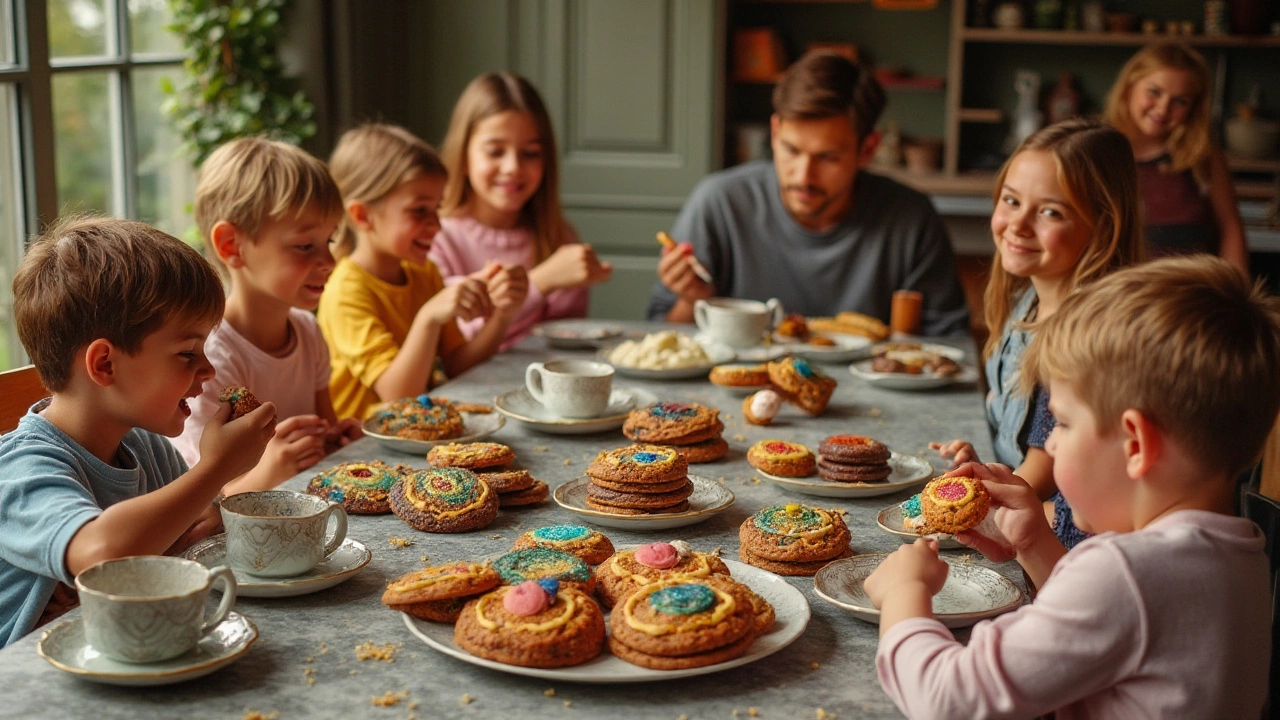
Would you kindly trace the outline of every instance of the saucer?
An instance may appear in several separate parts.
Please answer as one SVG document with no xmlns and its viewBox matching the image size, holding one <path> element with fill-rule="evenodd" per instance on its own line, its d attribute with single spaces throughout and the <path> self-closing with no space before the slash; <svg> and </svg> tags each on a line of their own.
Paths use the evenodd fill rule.
<svg viewBox="0 0 1280 720">
<path fill-rule="evenodd" d="M 463 413 L 464 432 L 461 436 L 433 441 L 413 439 L 381 434 L 371 429 L 373 422 L 372 418 L 365 421 L 362 426 L 364 434 L 377 440 L 388 449 L 409 454 L 424 455 L 433 447 L 441 444 L 473 442 L 489 436 L 504 426 L 507 417 L 498 413 Z"/>
<path fill-rule="evenodd" d="M 287 597 L 311 593 L 334 586 L 351 577 L 371 560 L 371 553 L 365 545 L 348 537 L 336 551 L 309 571 L 297 576 L 282 578 L 266 578 L 250 574 L 232 567 L 237 586 L 237 597 Z M 183 554 L 184 558 L 198 562 L 207 567 L 226 565 L 226 534 L 215 534 L 195 544 Z"/>
<path fill-rule="evenodd" d="M 877 515 L 877 524 L 882 530 L 899 537 L 903 543 L 912 543 L 921 537 L 931 537 L 937 540 L 940 549 L 968 549 L 964 545 L 957 541 L 953 535 L 942 533 L 931 534 L 922 536 L 912 531 L 904 529 L 902 511 L 897 503 L 881 510 Z"/>
<path fill-rule="evenodd" d="M 257 628 L 247 617 L 235 612 L 229 612 L 225 620 L 191 650 L 179 657 L 152 663 L 131 663 L 114 660 L 102 655 L 87 643 L 84 632 L 84 619 L 80 617 L 59 623 L 44 632 L 37 645 L 38 654 L 58 669 L 89 681 L 122 686 L 151 686 L 177 683 L 207 675 L 236 660 L 248 651 L 258 636 Z"/>
<path fill-rule="evenodd" d="M 730 507 L 735 499 L 734 494 L 721 483 L 694 475 L 688 475 L 694 486 L 693 494 L 688 498 L 688 510 L 677 513 L 656 513 L 640 515 L 619 515 L 596 510 L 587 506 L 585 501 L 590 480 L 586 477 L 580 477 L 562 484 L 553 491 L 553 499 L 563 508 L 579 516 L 586 521 L 600 526 L 631 530 L 659 530 L 687 526 L 701 522 Z"/>
<path fill-rule="evenodd" d="M 546 322 L 534 326 L 530 332 L 535 336 L 543 338 L 550 347 L 558 349 L 596 349 L 604 342 L 610 341 L 622 335 L 624 329 L 614 324 L 602 323 L 585 320 L 575 319 Z"/>
<path fill-rule="evenodd" d="M 505 393 L 494 398 L 494 405 L 497 411 L 523 424 L 531 429 L 550 434 L 560 434 L 564 435 L 597 433 L 616 429 L 621 427 L 630 411 L 657 402 L 657 396 L 645 390 L 633 388 L 614 388 L 611 394 L 609 406 L 603 414 L 595 418 L 576 419 L 562 418 L 551 413 L 522 387 Z"/>
</svg>

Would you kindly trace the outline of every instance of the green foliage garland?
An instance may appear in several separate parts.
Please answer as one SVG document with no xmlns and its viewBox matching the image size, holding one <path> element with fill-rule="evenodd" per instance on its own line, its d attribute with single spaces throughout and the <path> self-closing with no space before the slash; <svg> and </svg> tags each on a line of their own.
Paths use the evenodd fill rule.
<svg viewBox="0 0 1280 720">
<path fill-rule="evenodd" d="M 168 97 L 163 110 L 174 121 L 197 168 L 217 146 L 237 137 L 261 133 L 295 145 L 315 134 L 314 107 L 294 82 L 285 76 L 276 52 L 283 28 L 281 20 L 286 0 L 167 0 L 174 22 L 168 28 L 180 37 L 185 52 L 184 75 L 177 87 L 166 81 L 162 89 Z"/>
</svg>

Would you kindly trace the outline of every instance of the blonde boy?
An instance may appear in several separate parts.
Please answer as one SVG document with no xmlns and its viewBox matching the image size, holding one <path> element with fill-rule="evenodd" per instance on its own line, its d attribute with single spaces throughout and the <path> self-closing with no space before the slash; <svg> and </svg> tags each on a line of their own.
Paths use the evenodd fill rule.
<svg viewBox="0 0 1280 720">
<path fill-rule="evenodd" d="M 962 533 L 962 540 L 994 560 L 1016 558 L 1040 590 L 1033 604 L 976 627 L 963 648 L 929 612 L 930 597 L 946 579 L 933 541 L 921 540 L 896 552 L 867 579 L 866 589 L 883 614 L 877 665 L 882 685 L 906 715 L 916 717 L 1029 717 L 1056 711 L 1056 718 L 1259 718 L 1266 694 L 1269 661 L 1270 583 L 1263 536 L 1254 524 L 1231 513 L 1237 473 L 1256 461 L 1280 408 L 1280 307 L 1224 260 L 1203 256 L 1164 260 L 1119 271 L 1071 298 L 1043 326 L 1024 357 L 1024 381 L 1045 383 L 1057 424 L 1045 448 L 1054 459 L 1054 477 L 1081 528 L 1098 534 L 1067 553 L 1057 541 L 1032 490 L 1004 466 L 965 465 L 983 477 L 994 499 L 1002 540 Z"/>
<path fill-rule="evenodd" d="M 211 531 L 219 522 L 211 501 L 228 482 L 254 465 L 273 432 L 275 411 L 270 403 L 231 423 L 225 403 L 208 423 L 201 440 L 203 462 L 190 469 L 164 437 L 179 435 L 189 413 L 186 398 L 195 396 L 214 373 L 202 351 L 205 337 L 221 315 L 224 300 L 217 274 L 200 255 L 177 239 L 142 223 L 106 218 L 76 218 L 57 225 L 31 245 L 14 280 L 15 320 L 20 338 L 51 397 L 34 405 L 14 431 L 0 438 L 0 644 L 7 645 L 76 603 L 72 580 L 81 570 L 106 559 L 165 552 L 186 533 L 188 543 Z"/>
<path fill-rule="evenodd" d="M 203 164 L 196 191 L 195 216 L 208 250 L 229 275 L 231 287 L 222 321 L 210 335 L 205 350 L 218 375 L 192 404 L 192 418 L 176 445 L 190 464 L 199 460 L 201 427 L 217 411 L 219 388 L 239 384 L 276 405 L 281 421 L 259 464 L 244 478 L 251 488 L 269 489 L 319 461 L 327 452 L 360 435 L 356 420 L 337 421 L 329 395 L 330 366 L 328 349 L 312 314 L 334 265 L 328 243 L 343 212 L 341 198 L 324 164 L 298 147 L 258 137 L 241 138 L 221 146 Z"/>
</svg>

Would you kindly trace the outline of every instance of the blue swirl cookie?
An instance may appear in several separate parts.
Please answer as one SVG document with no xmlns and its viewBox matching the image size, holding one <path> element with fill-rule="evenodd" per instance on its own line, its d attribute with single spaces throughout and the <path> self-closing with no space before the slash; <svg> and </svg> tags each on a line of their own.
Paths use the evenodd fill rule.
<svg viewBox="0 0 1280 720">
<path fill-rule="evenodd" d="M 599 453 L 586 472 L 589 477 L 602 479 L 615 484 L 648 484 L 665 483 L 687 477 L 688 461 L 672 447 L 638 444 Z"/>
<path fill-rule="evenodd" d="M 655 669 L 684 669 L 717 663 L 743 655 L 755 637 L 756 613 L 749 591 L 739 583 L 724 575 L 709 575 L 701 578 L 677 577 L 651 583 L 626 596 L 614 607 L 610 620 L 611 634 L 607 641 L 612 652 L 628 662 Z"/>
<path fill-rule="evenodd" d="M 392 487 L 389 497 L 392 512 L 414 528 L 425 532 L 446 533 L 465 532 L 490 525 L 498 513 L 499 498 L 486 483 L 468 470 L 457 468 L 436 468 L 412 472 Z"/>
<path fill-rule="evenodd" d="M 431 441 L 455 438 L 465 434 L 465 425 L 459 412 L 447 401 L 435 400 L 424 394 L 394 401 L 373 413 L 368 421 L 374 433 L 418 440 Z"/>
<path fill-rule="evenodd" d="M 834 511 L 792 503 L 764 508 L 745 520 L 740 527 L 740 554 L 744 561 L 759 567 L 765 567 L 757 562 L 808 564 L 825 562 L 840 556 L 849 550 L 850 534 L 840 514 Z"/>
<path fill-rule="evenodd" d="M 577 587 L 589 595 L 594 591 L 596 580 L 590 568 L 585 561 L 568 553 L 542 547 L 513 550 L 491 562 L 505 584 L 516 585 L 528 580 L 538 580 L 551 579 Z"/>
<path fill-rule="evenodd" d="M 517 550 L 541 547 L 571 554 L 591 565 L 597 565 L 610 557 L 615 551 L 612 542 L 603 534 L 595 530 L 579 525 L 557 525 L 535 529 L 523 533 L 515 542 L 512 549 Z"/>
<path fill-rule="evenodd" d="M 340 503 L 349 514 L 381 514 L 391 512 L 389 497 L 391 488 L 406 474 L 412 471 L 410 467 L 400 464 L 392 466 L 377 460 L 365 463 L 342 463 L 312 478 L 306 489 L 307 493 Z"/>
</svg>

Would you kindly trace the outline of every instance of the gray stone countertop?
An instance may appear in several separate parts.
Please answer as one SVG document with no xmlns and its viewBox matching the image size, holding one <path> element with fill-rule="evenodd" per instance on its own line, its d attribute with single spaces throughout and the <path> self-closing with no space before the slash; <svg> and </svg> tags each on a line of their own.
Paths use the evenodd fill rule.
<svg viewBox="0 0 1280 720">
<path fill-rule="evenodd" d="M 373 561 L 348 581 L 317 593 L 289 598 L 239 598 L 235 609 L 256 623 L 261 637 L 244 657 L 208 676 L 172 686 L 125 688 L 91 683 L 63 674 L 36 655 L 38 631 L 0 652 L 0 717 L 187 718 L 241 719 L 247 711 L 278 712 L 281 719 L 314 717 L 429 718 L 717 718 L 748 717 L 801 719 L 827 716 L 881 718 L 902 717 L 878 685 L 874 664 L 879 630 L 817 596 L 811 577 L 787 578 L 808 600 L 813 615 L 804 633 L 790 646 L 759 661 L 730 670 L 660 683 L 593 685 L 524 677 L 474 666 L 439 653 L 416 638 L 380 600 L 385 583 L 424 564 L 483 557 L 507 551 L 521 532 L 546 525 L 583 522 L 550 499 L 534 508 L 503 510 L 489 528 L 458 535 L 425 534 L 412 529 L 394 516 L 351 516 L 349 535 L 372 549 Z M 840 383 L 826 413 L 814 419 L 787 405 L 771 427 L 748 426 L 741 416 L 741 396 L 702 380 L 659 383 L 616 377 L 615 386 L 646 388 L 663 399 L 700 402 L 721 409 L 731 453 L 722 461 L 697 467 L 696 473 L 720 479 L 737 495 L 731 508 L 697 525 L 671 530 L 639 533 L 600 527 L 618 546 L 683 538 L 702 551 L 721 546 L 726 557 L 737 560 L 739 523 L 762 507 L 794 501 L 846 509 L 855 553 L 888 552 L 900 541 L 876 527 L 876 512 L 909 496 L 910 491 L 864 499 L 813 498 L 757 479 L 744 457 L 749 445 L 766 437 L 800 441 L 814 448 L 823 437 L 837 433 L 869 434 L 902 453 L 923 455 L 940 471 L 947 465 L 926 447 L 929 440 L 969 439 L 983 458 L 992 454 L 978 387 L 972 384 L 919 393 L 879 390 L 854 377 L 843 364 L 822 366 Z M 597 452 L 629 444 L 619 431 L 583 436 L 542 435 L 511 419 L 491 439 L 511 445 L 518 462 L 554 487 L 580 476 Z M 557 356 L 589 357 L 589 353 L 549 350 L 540 339 L 532 338 L 441 388 L 439 394 L 460 401 L 490 402 L 499 394 L 522 386 L 525 365 Z M 316 471 L 340 462 L 378 459 L 426 467 L 425 458 L 395 453 L 367 437 L 323 460 Z M 365 642 L 398 644 L 393 662 L 357 659 L 354 648 Z M 994 566 L 968 551 L 944 551 L 994 568 L 1023 585 L 1016 563 Z M 389 692 L 406 694 L 394 707 L 375 707 L 370 699 Z M 301 490 L 314 471 L 289 480 L 284 487 Z M 411 537 L 413 545 L 397 549 L 388 540 Z"/>
</svg>

